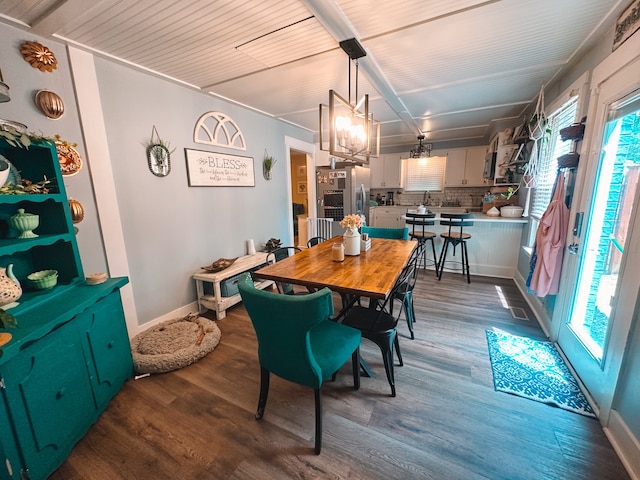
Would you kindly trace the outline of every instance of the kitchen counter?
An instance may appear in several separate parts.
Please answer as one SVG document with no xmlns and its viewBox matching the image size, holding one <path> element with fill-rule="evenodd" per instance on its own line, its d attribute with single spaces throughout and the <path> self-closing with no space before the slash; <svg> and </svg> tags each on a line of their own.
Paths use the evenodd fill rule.
<svg viewBox="0 0 640 480">
<path fill-rule="evenodd" d="M 470 271 L 472 275 L 479 275 L 509 278 L 514 278 L 517 266 L 524 226 L 528 223 L 528 218 L 491 217 L 480 212 L 472 212 L 474 225 L 464 229 L 473 236 L 468 242 L 468 248 Z M 414 210 L 413 206 L 379 206 L 370 208 L 371 226 L 394 227 L 405 227 L 405 215 L 408 209 Z M 429 207 L 435 215 L 435 224 L 428 229 L 437 234 L 436 243 L 436 250 L 439 256 L 442 245 L 442 239 L 438 236 L 449 228 L 440 224 L 440 213 L 463 213 L 466 209 L 462 207 Z"/>
</svg>

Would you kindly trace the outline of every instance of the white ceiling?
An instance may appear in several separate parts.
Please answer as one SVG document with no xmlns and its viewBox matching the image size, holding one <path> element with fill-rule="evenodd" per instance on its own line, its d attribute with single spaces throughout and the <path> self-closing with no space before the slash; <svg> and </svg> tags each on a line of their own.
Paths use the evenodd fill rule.
<svg viewBox="0 0 640 480">
<path fill-rule="evenodd" d="M 551 82 L 594 41 L 609 29 L 631 0 L 183 0 L 4 0 L 0 0 L 0 21 L 137 66 L 231 100 L 301 126 L 317 134 L 319 103 L 327 103 L 330 88 L 347 98 L 349 59 L 337 42 L 356 37 L 368 54 L 360 60 L 358 94 L 368 93 L 375 118 L 381 121 L 381 147 L 417 144 L 416 135 L 424 132 L 428 142 L 486 143 L 491 129 L 519 123 L 526 107 L 535 99 L 541 86 Z"/>
</svg>

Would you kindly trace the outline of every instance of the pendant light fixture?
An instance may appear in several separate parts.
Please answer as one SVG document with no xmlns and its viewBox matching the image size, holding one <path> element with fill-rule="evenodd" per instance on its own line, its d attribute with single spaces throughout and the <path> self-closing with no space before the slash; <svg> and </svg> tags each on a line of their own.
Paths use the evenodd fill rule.
<svg viewBox="0 0 640 480">
<path fill-rule="evenodd" d="M 426 158 L 431 157 L 432 144 L 423 144 L 423 140 L 425 139 L 425 135 L 418 135 L 419 144 L 414 146 L 414 148 L 410 150 L 410 158 Z"/>
<path fill-rule="evenodd" d="M 329 90 L 329 105 L 321 104 L 319 112 L 320 116 L 320 150 L 328 150 L 330 155 L 339 157 L 362 163 L 368 163 L 370 156 L 378 156 L 379 146 L 380 122 L 374 120 L 373 113 L 369 111 L 369 100 L 368 93 L 358 100 L 358 59 L 367 54 L 356 38 L 340 41 L 340 46 L 348 56 L 349 73 L 348 96 L 346 100 L 333 90 Z M 355 103 L 352 103 L 351 90 L 351 65 L 355 60 Z"/>
</svg>

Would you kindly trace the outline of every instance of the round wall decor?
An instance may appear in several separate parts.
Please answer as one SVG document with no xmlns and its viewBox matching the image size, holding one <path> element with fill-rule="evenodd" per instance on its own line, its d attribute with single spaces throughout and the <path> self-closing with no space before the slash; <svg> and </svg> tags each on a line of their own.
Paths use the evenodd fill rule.
<svg viewBox="0 0 640 480">
<path fill-rule="evenodd" d="M 31 66 L 44 72 L 45 71 L 51 72 L 57 68 L 57 60 L 53 52 L 43 45 L 37 42 L 31 41 L 25 41 L 20 47 L 20 51 L 23 57 Z"/>
<path fill-rule="evenodd" d="M 43 114 L 49 118 L 54 119 L 58 119 L 64 114 L 64 104 L 61 97 L 54 92 L 46 90 L 41 90 L 35 93 L 34 101 L 36 105 Z"/>
<path fill-rule="evenodd" d="M 72 145 L 65 141 L 59 140 L 55 141 L 61 172 L 63 176 L 69 176 L 77 174 L 82 169 L 82 160 L 80 155 L 74 147 L 76 144 Z"/>
<path fill-rule="evenodd" d="M 85 213 L 82 204 L 78 201 L 74 199 L 69 198 L 68 203 L 69 201 L 69 206 L 71 211 L 72 221 L 75 224 L 81 222 L 84 218 Z"/>
</svg>

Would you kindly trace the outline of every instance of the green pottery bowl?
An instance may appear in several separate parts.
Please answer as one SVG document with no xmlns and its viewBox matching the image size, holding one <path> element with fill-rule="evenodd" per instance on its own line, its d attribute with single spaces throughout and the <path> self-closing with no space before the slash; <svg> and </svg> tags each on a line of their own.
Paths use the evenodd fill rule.
<svg viewBox="0 0 640 480">
<path fill-rule="evenodd" d="M 58 274 L 57 270 L 42 270 L 29 274 L 27 278 L 35 288 L 40 289 L 45 289 L 50 288 L 56 285 L 57 283 Z"/>
</svg>

